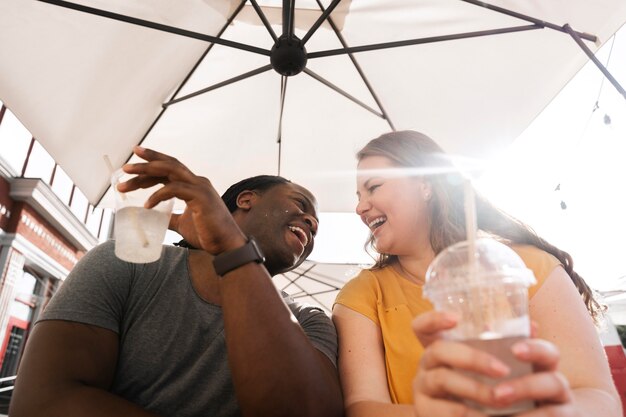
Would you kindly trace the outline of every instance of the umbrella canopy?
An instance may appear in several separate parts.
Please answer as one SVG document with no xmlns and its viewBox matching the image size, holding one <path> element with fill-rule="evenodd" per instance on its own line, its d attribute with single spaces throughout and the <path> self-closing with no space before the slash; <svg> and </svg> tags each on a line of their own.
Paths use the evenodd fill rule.
<svg viewBox="0 0 626 417">
<path fill-rule="evenodd" d="M 556 0 L 532 1 L 495 0 L 490 4 L 467 0 L 297 0 L 242 0 L 81 0 L 74 3 L 57 0 L 3 0 L 0 4 L 0 94 L 1 99 L 44 146 L 93 204 L 99 202 L 108 190 L 109 176 L 103 156 L 107 154 L 115 166 L 124 163 L 137 143 L 176 156 L 196 172 L 209 177 L 220 191 L 243 177 L 264 173 L 278 173 L 306 186 L 318 196 L 321 211 L 352 211 L 354 203 L 354 152 L 368 140 L 390 129 L 417 129 L 431 136 L 450 152 L 488 159 L 513 141 L 588 59 L 572 38 L 580 36 L 593 52 L 626 21 L 626 3 L 622 0 Z"/>
</svg>

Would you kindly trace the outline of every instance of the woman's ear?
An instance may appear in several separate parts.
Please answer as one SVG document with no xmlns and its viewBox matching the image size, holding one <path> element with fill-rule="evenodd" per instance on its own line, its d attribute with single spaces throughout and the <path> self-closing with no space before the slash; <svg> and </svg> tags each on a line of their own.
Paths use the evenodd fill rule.
<svg viewBox="0 0 626 417">
<path fill-rule="evenodd" d="M 423 198 L 425 201 L 429 201 L 432 197 L 433 190 L 432 189 L 432 185 L 430 182 L 425 180 L 421 180 L 420 183 L 420 189 L 422 193 Z"/>
<path fill-rule="evenodd" d="M 246 211 L 250 209 L 255 202 L 259 195 L 255 191 L 249 190 L 244 190 L 238 195 L 237 200 L 237 208 Z"/>
</svg>

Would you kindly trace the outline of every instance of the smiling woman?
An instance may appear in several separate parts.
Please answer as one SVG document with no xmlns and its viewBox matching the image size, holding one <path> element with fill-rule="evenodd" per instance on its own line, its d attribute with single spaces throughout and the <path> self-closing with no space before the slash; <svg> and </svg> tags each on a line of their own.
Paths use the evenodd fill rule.
<svg viewBox="0 0 626 417">
<path fill-rule="evenodd" d="M 447 247 L 465 238 L 463 181 L 439 146 L 425 135 L 410 131 L 399 131 L 383 135 L 369 142 L 358 154 L 357 188 L 359 200 L 356 211 L 370 230 L 372 247 L 379 253 L 377 263 L 344 286 L 337 298 L 333 314 L 339 337 L 340 374 L 348 416 L 409 416 L 417 412 L 417 416 L 444 415 L 448 412 L 468 413 L 467 406 L 450 398 L 469 400 L 490 407 L 504 407 L 517 402 L 538 401 L 537 415 L 546 415 L 553 409 L 569 412 L 575 410 L 582 416 L 619 415 L 619 402 L 593 323 L 599 312 L 599 306 L 585 282 L 573 269 L 571 257 L 538 236 L 527 226 L 497 209 L 481 195 L 476 196 L 477 223 L 480 233 L 491 235 L 511 247 L 532 271 L 538 282 L 529 293 L 530 318 L 538 324 L 538 339 L 527 339 L 513 346 L 512 351 L 517 359 L 534 365 L 536 372 L 527 378 L 517 378 L 493 387 L 470 379 L 462 372 L 476 372 L 487 375 L 509 369 L 494 357 L 466 345 L 440 340 L 442 331 L 456 325 L 456 319 L 438 314 L 421 294 L 427 268 L 435 256 Z M 432 175 L 415 174 L 417 168 L 428 168 L 439 172 Z M 414 318 L 419 341 L 413 333 L 411 323 Z M 408 168 L 405 174 L 398 174 L 398 168 Z"/>
</svg>

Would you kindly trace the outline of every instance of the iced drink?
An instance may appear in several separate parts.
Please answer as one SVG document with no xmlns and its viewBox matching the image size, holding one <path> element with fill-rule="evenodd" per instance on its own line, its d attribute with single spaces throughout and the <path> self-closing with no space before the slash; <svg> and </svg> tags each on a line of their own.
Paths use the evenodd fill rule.
<svg viewBox="0 0 626 417">
<path fill-rule="evenodd" d="M 121 259 L 129 262 L 140 263 L 146 263 L 153 262 L 159 259 L 161 252 L 163 242 L 169 221 L 170 214 L 161 211 L 139 207 L 124 207 L 116 212 L 115 219 L 115 235 L 116 239 L 115 252 L 116 256 Z"/>
<path fill-rule="evenodd" d="M 162 251 L 162 245 L 168 226 L 173 206 L 173 199 L 161 202 L 156 206 L 150 209 L 142 207 L 150 194 L 156 191 L 155 187 L 144 190 L 138 190 L 126 193 L 122 193 L 117 190 L 117 184 L 127 180 L 132 177 L 118 169 L 112 176 L 111 180 L 115 195 L 116 209 L 114 226 L 115 242 L 115 255 L 124 261 L 136 263 L 150 263 L 158 260 Z"/>
<path fill-rule="evenodd" d="M 511 351 L 511 347 L 516 343 L 527 338 L 527 336 L 512 336 L 492 339 L 476 339 L 464 340 L 463 343 L 491 354 L 497 357 L 510 368 L 510 372 L 506 377 L 495 379 L 482 374 L 467 372 L 465 373 L 489 385 L 495 385 L 500 382 L 506 380 L 520 377 L 532 372 L 532 365 L 527 362 L 523 362 L 518 360 Z M 514 414 L 532 409 L 535 404 L 531 401 L 527 401 L 513 404 L 505 409 L 491 409 L 475 403 L 468 401 L 469 405 L 486 413 L 493 416 L 504 416 Z"/>
<path fill-rule="evenodd" d="M 496 356 L 511 369 L 511 373 L 505 377 L 497 379 L 469 372 L 465 373 L 487 384 L 494 385 L 505 380 L 519 377 L 532 372 L 532 366 L 528 363 L 517 360 L 510 349 L 513 344 L 530 336 L 530 321 L 528 313 L 528 287 L 535 283 L 535 278 L 517 254 L 507 246 L 492 239 L 478 239 L 473 247 L 467 242 L 461 242 L 446 249 L 435 258 L 428 269 L 424 291 L 425 296 L 431 300 L 437 310 L 453 312 L 460 318 L 457 326 L 445 332 L 445 337 L 451 340 L 456 340 Z M 532 409 L 534 405 L 533 401 L 519 402 L 505 408 L 490 408 L 468 401 L 468 405 L 487 414 L 494 416 L 505 416 Z"/>
</svg>

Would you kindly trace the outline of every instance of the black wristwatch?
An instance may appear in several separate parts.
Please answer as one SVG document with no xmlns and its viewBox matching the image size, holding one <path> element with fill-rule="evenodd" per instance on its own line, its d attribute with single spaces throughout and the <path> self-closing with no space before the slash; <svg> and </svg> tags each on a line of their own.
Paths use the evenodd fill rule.
<svg viewBox="0 0 626 417">
<path fill-rule="evenodd" d="M 263 263 L 265 259 L 258 245 L 253 237 L 250 237 L 245 245 L 236 249 L 222 253 L 214 257 L 213 262 L 214 269 L 219 276 L 224 276 L 225 274 L 250 262 Z"/>
</svg>

